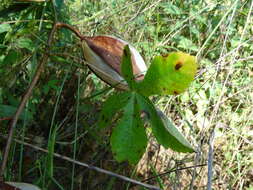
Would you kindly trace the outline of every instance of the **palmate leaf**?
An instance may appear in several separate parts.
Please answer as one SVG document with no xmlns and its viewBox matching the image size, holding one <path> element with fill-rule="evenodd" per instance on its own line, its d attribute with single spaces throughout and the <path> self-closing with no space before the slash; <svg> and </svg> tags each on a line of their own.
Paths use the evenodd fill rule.
<svg viewBox="0 0 253 190">
<path fill-rule="evenodd" d="M 184 137 L 177 129 L 173 124 L 162 112 L 159 115 L 153 104 L 148 98 L 143 96 L 139 94 L 136 94 L 137 103 L 139 104 L 141 110 L 143 110 L 147 112 L 149 117 L 150 117 L 150 121 L 152 126 L 152 131 L 158 142 L 166 148 L 170 148 L 175 151 L 180 152 L 194 152 L 194 149 L 190 144 Z"/>
<path fill-rule="evenodd" d="M 140 117 L 140 112 L 138 104 L 136 104 L 136 93 L 132 93 L 131 99 L 130 99 L 128 103 L 124 109 L 124 113 L 123 116 L 116 127 L 113 130 L 112 136 L 111 137 L 111 141 L 112 151 L 117 161 L 121 162 L 122 161 L 129 161 L 129 163 L 134 164 L 138 162 L 145 151 L 147 144 L 147 139 L 146 134 L 143 123 Z"/>
<path fill-rule="evenodd" d="M 155 94 L 160 95 L 172 95 L 172 94 L 176 95 L 185 91 L 193 80 L 197 70 L 197 64 L 194 56 L 189 56 L 191 55 L 181 52 L 174 52 L 164 56 L 159 56 L 155 57 L 150 66 L 147 72 L 143 81 L 138 84 L 138 92 L 146 96 L 155 95 Z"/>
<path fill-rule="evenodd" d="M 129 92 L 122 92 L 124 93 L 120 93 L 114 94 L 108 98 L 102 107 L 102 108 L 99 119 L 98 124 L 98 126 L 103 128 L 104 127 L 108 126 L 112 121 L 113 116 L 121 109 L 127 104 L 131 96 L 131 93 Z"/>
<path fill-rule="evenodd" d="M 121 72 L 129 87 L 130 91 L 111 96 L 105 103 L 100 116 L 99 125 L 102 127 L 109 125 L 115 113 L 121 110 L 123 111 L 122 116 L 115 128 L 113 130 L 111 137 L 111 145 L 114 156 L 117 161 L 128 161 L 132 164 L 136 164 L 139 160 L 144 152 L 147 144 L 147 139 L 145 130 L 140 115 L 140 110 L 141 110 L 147 113 L 151 123 L 152 131 L 158 142 L 166 148 L 170 148 L 175 151 L 180 152 L 194 152 L 194 148 L 190 144 L 167 117 L 160 111 L 156 109 L 152 102 L 148 98 L 148 96 L 156 94 L 164 95 L 167 94 L 177 94 L 183 92 L 189 85 L 194 78 L 196 72 L 197 66 L 195 58 L 182 52 L 172 53 L 167 56 L 157 56 L 153 61 L 145 76 L 144 80 L 140 82 L 136 82 L 134 78 L 130 51 L 128 46 L 125 46 L 122 58 Z"/>
</svg>

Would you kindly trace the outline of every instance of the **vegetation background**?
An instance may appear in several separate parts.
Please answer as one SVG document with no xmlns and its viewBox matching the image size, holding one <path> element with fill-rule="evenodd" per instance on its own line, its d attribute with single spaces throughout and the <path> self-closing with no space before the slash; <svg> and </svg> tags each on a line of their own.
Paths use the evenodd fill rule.
<svg viewBox="0 0 253 190">
<path fill-rule="evenodd" d="M 99 0 L 77 0 L 65 1 L 61 0 L 24 2 L 3 0 L 0 4 L 0 148 L 0 160 L 2 156 L 6 141 L 4 137 L 8 134 L 9 117 L 13 115 L 45 52 L 48 35 L 55 21 L 61 21 L 75 26 L 84 34 L 88 36 L 103 34 L 116 36 L 128 41 L 138 49 L 148 65 L 151 59 L 156 55 L 174 51 L 183 51 L 198 56 L 199 71 L 194 82 L 187 92 L 177 96 L 153 97 L 153 102 L 169 116 L 177 124 L 178 128 L 199 151 L 195 154 L 180 154 L 161 148 L 150 135 L 147 151 L 137 166 L 132 166 L 125 163 L 117 163 L 113 158 L 109 147 L 110 128 L 102 132 L 98 129 L 97 120 L 102 103 L 114 91 L 88 70 L 83 59 L 78 39 L 66 29 L 58 31 L 50 53 L 50 59 L 16 127 L 15 138 L 21 142 L 13 142 L 5 176 L 7 180 L 29 182 L 37 185 L 43 189 L 66 189 L 145 189 L 77 165 L 52 156 L 54 152 L 63 155 L 142 181 L 156 175 L 167 172 L 163 175 L 144 181 L 156 185 L 163 189 L 206 189 L 208 172 L 206 164 L 212 158 L 209 153 L 213 151 L 213 172 L 212 189 L 230 189 L 253 190 L 253 90 L 252 86 L 253 66 L 253 0 L 191 0 L 187 1 L 177 0 Z M 49 150 L 49 154 L 24 146 L 23 141 Z"/>
</svg>

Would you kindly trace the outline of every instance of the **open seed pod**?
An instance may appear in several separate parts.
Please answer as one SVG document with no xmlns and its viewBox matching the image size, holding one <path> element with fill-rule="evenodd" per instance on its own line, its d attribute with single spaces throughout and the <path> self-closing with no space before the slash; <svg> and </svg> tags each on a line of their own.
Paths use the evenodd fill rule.
<svg viewBox="0 0 253 190">
<path fill-rule="evenodd" d="M 83 52 L 84 57 L 88 63 L 89 68 L 100 78 L 107 83 L 119 89 L 124 90 L 128 89 L 128 85 L 124 80 L 121 73 L 121 62 L 123 51 L 125 45 L 129 45 L 132 55 L 132 61 L 133 73 L 137 82 L 143 80 L 147 68 L 143 59 L 137 50 L 126 42 L 118 38 L 110 36 L 96 36 L 94 37 L 85 37 L 82 42 L 82 46 Z"/>
</svg>

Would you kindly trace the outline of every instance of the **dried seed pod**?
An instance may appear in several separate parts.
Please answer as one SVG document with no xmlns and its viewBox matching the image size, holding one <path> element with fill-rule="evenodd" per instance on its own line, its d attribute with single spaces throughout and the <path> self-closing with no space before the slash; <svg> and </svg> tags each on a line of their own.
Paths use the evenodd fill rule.
<svg viewBox="0 0 253 190">
<path fill-rule="evenodd" d="M 118 38 L 110 36 L 97 36 L 93 37 L 85 37 L 82 43 L 84 57 L 89 64 L 88 65 L 93 72 L 104 81 L 109 84 L 114 86 L 119 89 L 124 90 L 128 89 L 128 85 L 124 80 L 121 74 L 121 61 L 123 53 L 124 46 L 128 44 L 130 48 L 132 55 L 132 61 L 133 73 L 136 78 L 134 78 L 138 81 L 143 79 L 147 68 L 143 59 L 137 50 L 126 42 Z"/>
</svg>

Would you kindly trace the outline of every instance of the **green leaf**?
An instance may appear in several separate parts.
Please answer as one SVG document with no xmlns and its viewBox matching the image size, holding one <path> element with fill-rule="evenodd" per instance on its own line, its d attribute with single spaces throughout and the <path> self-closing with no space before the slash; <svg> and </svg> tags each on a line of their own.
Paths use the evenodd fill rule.
<svg viewBox="0 0 253 190">
<path fill-rule="evenodd" d="M 42 91 L 46 94 L 48 93 L 50 89 L 58 90 L 59 89 L 59 85 L 56 84 L 59 82 L 59 81 L 55 79 L 51 79 L 53 80 L 49 80 L 47 84 L 42 87 Z"/>
<path fill-rule="evenodd" d="M 168 3 L 164 3 L 163 6 L 164 11 L 168 14 L 176 15 L 180 15 L 183 14 L 181 10 L 181 9 L 169 2 Z"/>
<path fill-rule="evenodd" d="M 17 108 L 13 106 L 7 105 L 0 105 L 0 118 L 9 117 L 15 116 L 14 115 L 16 112 Z M 31 112 L 30 112 L 26 110 L 26 114 L 25 111 L 22 112 L 20 116 L 20 119 L 24 120 L 27 119 L 25 120 L 30 120 L 32 119 L 32 115 Z"/>
<path fill-rule="evenodd" d="M 0 24 L 0 34 L 5 32 L 9 32 L 7 31 L 11 30 L 10 24 L 7 24 L 3 23 L 5 24 Z"/>
<path fill-rule="evenodd" d="M 3 49 L 9 47 L 6 45 L 0 44 L 0 49 Z"/>
<path fill-rule="evenodd" d="M 102 108 L 101 112 L 99 117 L 98 126 L 103 128 L 104 127 L 108 126 L 112 121 L 113 116 L 121 109 L 126 105 L 131 96 L 131 93 L 127 92 L 122 92 L 124 93 L 115 94 L 109 97 L 103 105 Z"/>
<path fill-rule="evenodd" d="M 27 38 L 20 38 L 19 40 L 18 38 L 17 44 L 19 48 L 23 48 L 27 49 L 31 51 L 33 51 L 33 50 L 35 47 L 34 43 L 31 39 Z"/>
<path fill-rule="evenodd" d="M 2 63 L 0 61 L 0 66 L 11 65 L 12 65 L 12 66 L 16 64 L 19 59 L 20 59 L 21 55 L 20 53 L 14 50 L 10 50 L 4 59 Z"/>
<path fill-rule="evenodd" d="M 124 114 L 122 118 L 118 124 L 114 129 L 111 137 L 111 141 L 112 151 L 117 161 L 121 162 L 122 161 L 128 161 L 132 164 L 136 164 L 140 159 L 145 151 L 147 144 L 147 139 L 143 123 L 140 117 L 140 113 L 138 105 L 136 103 L 135 93 L 133 93 L 131 98 L 124 110 Z"/>
<path fill-rule="evenodd" d="M 198 47 L 190 40 L 182 36 L 178 39 L 180 40 L 179 43 L 178 47 L 181 48 L 185 49 L 186 50 L 191 50 L 196 52 L 198 51 Z"/>
<path fill-rule="evenodd" d="M 172 94 L 176 95 L 185 91 L 193 80 L 197 70 L 197 65 L 196 61 L 194 57 L 182 52 L 174 52 L 164 56 L 156 56 L 152 62 L 147 72 L 143 81 L 139 83 L 137 83 L 138 87 L 138 92 L 146 96 L 155 95 L 153 94 L 166 95 Z"/>
<path fill-rule="evenodd" d="M 133 89 L 135 84 L 135 82 L 133 72 L 131 57 L 131 53 L 130 49 L 128 45 L 127 44 L 124 48 L 122 59 L 121 69 L 122 75 L 127 82 L 130 89 Z"/>
<path fill-rule="evenodd" d="M 58 10 L 60 10 L 64 4 L 64 0 L 56 0 L 55 3 L 56 6 Z"/>
<path fill-rule="evenodd" d="M 156 109 L 152 103 L 148 98 L 143 96 L 139 94 L 136 95 L 136 96 L 138 104 L 139 104 L 141 109 L 148 113 L 152 127 L 152 131 L 158 142 L 166 148 L 170 148 L 175 151 L 180 152 L 194 152 L 194 149 L 190 144 L 184 137 L 177 129 L 173 124 L 163 113 L 159 111 L 159 115 Z"/>
</svg>

